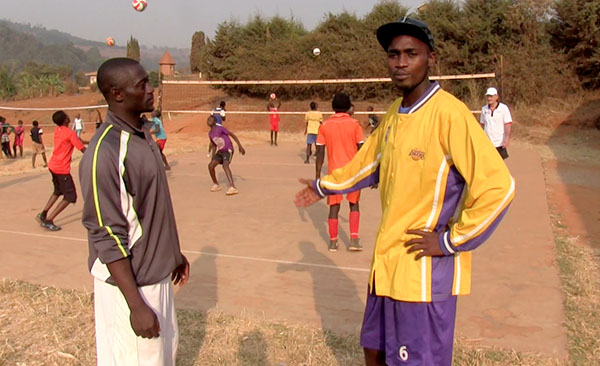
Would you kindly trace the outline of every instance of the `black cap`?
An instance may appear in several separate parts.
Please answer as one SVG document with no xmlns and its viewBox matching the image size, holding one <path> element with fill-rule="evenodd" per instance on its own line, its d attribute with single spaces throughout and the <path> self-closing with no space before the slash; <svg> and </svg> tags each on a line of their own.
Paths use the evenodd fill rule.
<svg viewBox="0 0 600 366">
<path fill-rule="evenodd" d="M 415 19 L 407 17 L 403 17 L 396 22 L 387 23 L 378 28 L 376 34 L 379 42 L 383 48 L 387 51 L 390 43 L 396 36 L 403 35 L 408 35 L 416 38 L 427 44 L 432 51 L 435 49 L 435 45 L 433 35 L 425 22 Z"/>
<path fill-rule="evenodd" d="M 347 94 L 343 93 L 338 93 L 334 95 L 332 102 L 332 109 L 337 112 L 345 112 L 349 110 L 351 106 L 351 102 L 350 98 Z"/>
</svg>

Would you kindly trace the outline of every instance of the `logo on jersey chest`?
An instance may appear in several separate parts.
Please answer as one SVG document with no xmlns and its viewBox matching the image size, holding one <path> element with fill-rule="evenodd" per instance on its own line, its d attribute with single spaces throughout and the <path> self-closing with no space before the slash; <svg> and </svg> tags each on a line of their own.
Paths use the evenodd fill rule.
<svg viewBox="0 0 600 366">
<path fill-rule="evenodd" d="M 422 151 L 418 149 L 412 149 L 409 153 L 409 155 L 412 159 L 416 161 L 425 159 L 425 152 Z"/>
</svg>

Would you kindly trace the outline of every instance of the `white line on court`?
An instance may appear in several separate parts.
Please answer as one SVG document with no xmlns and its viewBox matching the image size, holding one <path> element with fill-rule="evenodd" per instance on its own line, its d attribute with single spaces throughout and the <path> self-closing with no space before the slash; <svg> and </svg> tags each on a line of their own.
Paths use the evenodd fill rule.
<svg viewBox="0 0 600 366">
<path fill-rule="evenodd" d="M 344 271 L 365 272 L 370 272 L 369 269 L 350 267 L 343 267 L 332 265 L 328 265 L 305 262 L 298 262 L 272 259 L 255 257 L 230 255 L 218 253 L 211 253 L 199 251 L 182 250 L 183 253 L 212 256 L 217 257 L 252 261 L 282 264 L 288 264 L 311 267 L 342 270 Z M 45 234 L 39 234 L 6 230 L 0 229 L 0 233 L 4 233 L 27 236 L 51 238 L 52 239 L 59 239 L 82 242 L 87 242 L 86 239 L 51 235 Z"/>
</svg>

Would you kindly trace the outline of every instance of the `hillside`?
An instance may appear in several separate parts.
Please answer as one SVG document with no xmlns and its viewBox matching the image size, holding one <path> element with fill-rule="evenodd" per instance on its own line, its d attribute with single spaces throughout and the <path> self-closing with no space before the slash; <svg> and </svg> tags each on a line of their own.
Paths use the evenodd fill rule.
<svg viewBox="0 0 600 366">
<path fill-rule="evenodd" d="M 116 40 L 118 46 L 110 47 L 101 42 L 84 39 L 67 33 L 37 25 L 15 23 L 5 19 L 0 19 L 0 49 L 2 49 L 2 57 L 0 64 L 11 64 L 18 67 L 27 61 L 34 60 L 39 63 L 54 65 L 68 65 L 75 71 L 82 71 L 86 72 L 96 70 L 102 61 L 107 58 L 126 56 L 126 40 Z M 176 69 L 189 73 L 189 49 L 165 47 L 149 47 L 141 45 L 141 62 L 147 70 L 157 70 L 159 60 L 167 49 L 177 63 Z"/>
</svg>

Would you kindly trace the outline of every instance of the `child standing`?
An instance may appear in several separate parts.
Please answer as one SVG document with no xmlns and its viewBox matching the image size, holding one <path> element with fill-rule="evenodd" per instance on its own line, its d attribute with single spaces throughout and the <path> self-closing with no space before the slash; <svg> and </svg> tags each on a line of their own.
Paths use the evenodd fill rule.
<svg viewBox="0 0 600 366">
<path fill-rule="evenodd" d="M 277 139 L 279 128 L 280 116 L 279 118 L 278 110 L 281 106 L 281 102 L 277 98 L 275 93 L 270 93 L 270 99 L 268 103 L 267 108 L 270 112 L 270 128 L 271 146 L 277 146 Z"/>
<path fill-rule="evenodd" d="M 47 167 L 47 160 L 46 158 L 42 135 L 43 135 L 43 129 L 39 128 L 39 124 L 37 120 L 33 120 L 33 127 L 30 131 L 30 136 L 32 140 L 33 150 L 32 163 L 32 167 L 35 168 L 35 164 L 37 153 L 41 153 L 44 163 L 43 167 Z"/>
<path fill-rule="evenodd" d="M 69 116 L 61 110 L 54 113 L 52 117 L 55 124 L 58 125 L 54 133 L 54 150 L 48 165 L 52 178 L 54 189 L 45 207 L 36 217 L 41 226 L 51 231 L 58 231 L 62 228 L 54 224 L 53 220 L 71 203 L 75 203 L 77 198 L 75 186 L 70 171 L 70 167 L 72 154 L 75 147 L 84 153 L 86 148 L 73 130 L 68 127 L 70 120 Z M 62 200 L 51 213 L 48 213 L 60 196 L 64 196 Z"/>
<path fill-rule="evenodd" d="M 167 139 L 167 138 L 161 118 L 161 113 L 159 109 L 155 109 L 152 113 L 152 121 L 154 125 L 151 129 L 151 133 L 153 133 L 156 139 L 156 142 L 160 150 L 163 162 L 166 170 L 171 170 L 171 168 L 166 157 L 163 152 Z"/>
<path fill-rule="evenodd" d="M 22 159 L 23 155 L 23 152 L 24 134 L 25 129 L 23 125 L 23 121 L 19 119 L 18 124 L 14 129 L 15 137 L 13 144 L 13 154 L 15 158 L 17 155 L 17 146 L 19 149 L 19 155 Z"/>
<path fill-rule="evenodd" d="M 10 134 L 12 130 L 15 130 L 6 122 L 5 118 L 0 116 L 0 140 L 2 147 L 2 151 L 6 156 L 8 158 L 12 158 L 10 147 Z"/>
<path fill-rule="evenodd" d="M 73 127 L 75 131 L 78 138 L 80 138 L 82 133 L 84 129 L 84 124 L 80 114 L 78 113 L 75 118 L 73 122 Z"/>
<path fill-rule="evenodd" d="M 306 158 L 304 162 L 305 164 L 309 164 L 309 159 L 312 153 L 311 148 L 312 145 L 315 144 L 315 153 L 316 151 L 316 145 L 317 137 L 323 118 L 321 112 L 317 111 L 317 103 L 313 101 L 310 104 L 310 111 L 306 113 L 305 117 L 306 125 L 305 131 L 307 148 L 306 149 Z"/>
<path fill-rule="evenodd" d="M 237 143 L 239 150 L 242 155 L 245 155 L 245 151 L 236 135 L 231 132 L 224 127 L 217 125 L 217 117 L 210 115 L 207 120 L 207 124 L 210 128 L 209 134 L 210 144 L 209 153 L 212 157 L 208 167 L 211 178 L 214 184 L 211 189 L 211 192 L 216 192 L 221 190 L 216 177 L 215 169 L 217 165 L 222 164 L 230 187 L 225 194 L 229 195 L 234 195 L 238 193 L 238 191 L 234 183 L 232 173 L 229 167 L 234 153 L 234 150 L 231 138 Z"/>
</svg>

